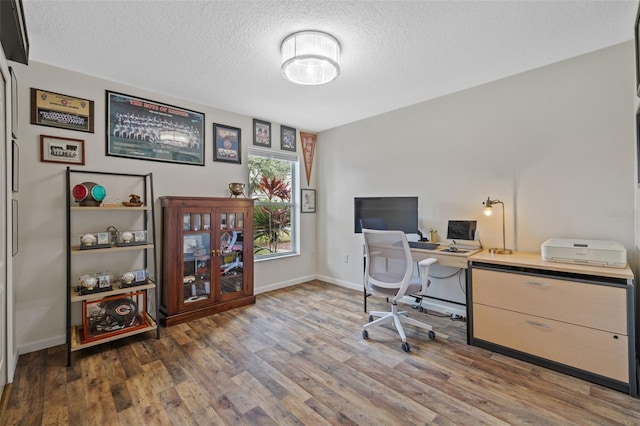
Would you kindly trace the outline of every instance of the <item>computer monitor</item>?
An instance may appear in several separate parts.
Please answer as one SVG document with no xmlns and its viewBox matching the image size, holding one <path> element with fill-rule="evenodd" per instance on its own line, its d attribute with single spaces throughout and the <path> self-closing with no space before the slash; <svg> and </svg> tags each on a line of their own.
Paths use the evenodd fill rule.
<svg viewBox="0 0 640 426">
<path fill-rule="evenodd" d="M 476 231 L 477 221 L 473 220 L 449 220 L 447 230 L 447 239 L 452 240 L 475 240 L 475 235 Z"/>
</svg>

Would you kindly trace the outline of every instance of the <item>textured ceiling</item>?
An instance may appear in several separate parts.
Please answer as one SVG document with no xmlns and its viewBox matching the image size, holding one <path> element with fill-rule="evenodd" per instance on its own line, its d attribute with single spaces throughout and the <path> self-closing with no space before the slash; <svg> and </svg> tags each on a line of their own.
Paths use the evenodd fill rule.
<svg viewBox="0 0 640 426">
<path fill-rule="evenodd" d="M 536 1 L 204 1 L 22 0 L 31 45 L 30 60 L 60 67 L 310 131 L 320 131 L 468 88 L 632 39 L 637 1 Z M 296 86 L 281 78 L 279 46 L 282 40 L 291 33 L 306 29 L 314 29 L 332 33 L 342 44 L 341 76 L 329 85 L 311 87 Z"/>
</svg>

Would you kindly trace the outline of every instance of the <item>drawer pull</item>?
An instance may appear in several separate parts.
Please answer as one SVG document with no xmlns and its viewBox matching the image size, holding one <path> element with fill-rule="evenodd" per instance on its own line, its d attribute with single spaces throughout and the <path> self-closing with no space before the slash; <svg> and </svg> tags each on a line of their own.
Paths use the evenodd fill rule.
<svg viewBox="0 0 640 426">
<path fill-rule="evenodd" d="M 548 329 L 552 328 L 550 326 L 546 324 L 533 321 L 527 320 L 526 322 L 531 325 L 547 329 Z"/>
<path fill-rule="evenodd" d="M 525 281 L 526 284 L 541 287 L 549 287 L 550 285 L 548 283 L 532 281 Z"/>
</svg>

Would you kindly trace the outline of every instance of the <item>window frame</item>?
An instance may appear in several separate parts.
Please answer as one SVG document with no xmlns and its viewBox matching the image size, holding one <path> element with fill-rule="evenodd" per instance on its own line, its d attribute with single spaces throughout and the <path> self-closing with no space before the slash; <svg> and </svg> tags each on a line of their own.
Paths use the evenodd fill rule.
<svg viewBox="0 0 640 426">
<path fill-rule="evenodd" d="M 247 174 L 250 174 L 249 157 L 254 156 L 278 160 L 287 161 L 291 163 L 291 200 L 288 202 L 278 202 L 280 203 L 254 201 L 254 206 L 267 205 L 277 205 L 288 206 L 291 210 L 290 218 L 291 238 L 291 250 L 280 253 L 272 253 L 260 255 L 254 254 L 254 262 L 258 262 L 300 255 L 300 213 L 298 208 L 300 195 L 301 183 L 299 176 L 300 166 L 300 160 L 298 154 L 292 154 L 276 151 L 257 148 L 249 148 L 247 160 Z"/>
</svg>

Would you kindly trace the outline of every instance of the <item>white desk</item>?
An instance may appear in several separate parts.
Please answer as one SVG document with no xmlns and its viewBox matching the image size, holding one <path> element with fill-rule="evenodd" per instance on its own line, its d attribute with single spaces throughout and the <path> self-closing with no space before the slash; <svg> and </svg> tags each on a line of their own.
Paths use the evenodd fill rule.
<svg viewBox="0 0 640 426">
<path fill-rule="evenodd" d="M 457 268 L 466 269 L 468 268 L 468 261 L 469 257 L 482 251 L 482 249 L 470 250 L 461 250 L 457 252 L 448 252 L 448 246 L 443 246 L 441 245 L 434 249 L 430 250 L 411 248 L 412 257 L 416 262 L 428 258 L 435 258 L 439 265 Z"/>
</svg>

